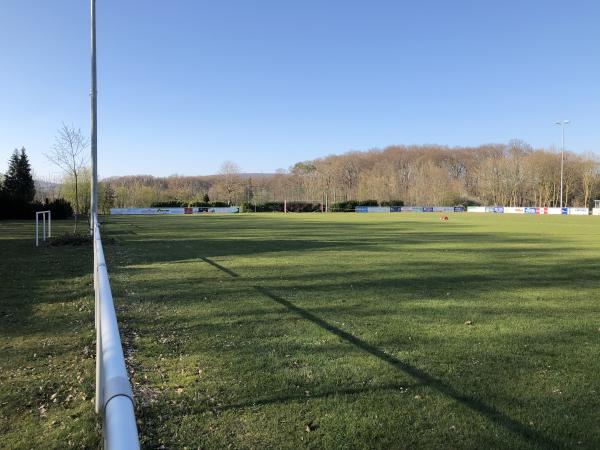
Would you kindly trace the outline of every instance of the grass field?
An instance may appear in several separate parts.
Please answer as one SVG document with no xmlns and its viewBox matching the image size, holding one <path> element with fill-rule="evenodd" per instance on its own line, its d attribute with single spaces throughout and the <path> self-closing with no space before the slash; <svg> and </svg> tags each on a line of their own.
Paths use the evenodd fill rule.
<svg viewBox="0 0 600 450">
<path fill-rule="evenodd" d="M 34 247 L 34 222 L 14 222 L 0 221 L 0 448 L 13 449 L 97 448 L 100 441 L 100 428 L 91 401 L 94 395 L 94 307 L 92 279 L 92 249 L 84 247 Z M 53 234 L 57 235 L 72 230 L 72 223 L 53 221 Z"/>
<path fill-rule="evenodd" d="M 260 214 L 221 216 L 112 217 L 102 228 L 108 265 L 136 397 L 142 445 L 147 448 L 333 448 L 598 448 L 600 441 L 600 301 L 600 219 L 593 217 L 482 215 L 455 214 L 445 223 L 434 214 Z M 0 374 L 0 441 L 10 447 L 34 447 L 35 438 L 58 444 L 68 435 L 74 446 L 97 446 L 97 430 L 90 401 L 93 391 L 93 331 L 90 248 L 31 248 L 31 229 L 15 223 L 1 223 L 0 244 L 10 258 L 2 258 Z M 64 401 L 73 388 L 76 398 Z M 50 398 L 58 390 L 58 403 Z"/>
</svg>

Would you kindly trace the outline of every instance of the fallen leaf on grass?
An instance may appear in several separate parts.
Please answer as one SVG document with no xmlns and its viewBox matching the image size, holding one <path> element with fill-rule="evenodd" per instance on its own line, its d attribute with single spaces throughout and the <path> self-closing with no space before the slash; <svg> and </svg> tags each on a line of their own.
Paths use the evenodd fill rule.
<svg viewBox="0 0 600 450">
<path fill-rule="evenodd" d="M 319 426 L 315 424 L 311 421 L 305 425 L 305 432 L 309 433 L 316 430 L 318 427 Z"/>
<path fill-rule="evenodd" d="M 473 321 L 469 320 L 468 320 L 463 323 L 466 325 L 473 325 Z"/>
</svg>

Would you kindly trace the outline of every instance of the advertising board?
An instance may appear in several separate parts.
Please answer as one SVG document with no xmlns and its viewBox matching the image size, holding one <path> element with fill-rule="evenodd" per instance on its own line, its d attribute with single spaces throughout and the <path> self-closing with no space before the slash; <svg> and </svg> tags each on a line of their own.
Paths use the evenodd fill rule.
<svg viewBox="0 0 600 450">
<path fill-rule="evenodd" d="M 213 213 L 235 213 L 239 212 L 239 207 L 189 207 L 183 208 L 173 207 L 171 208 L 110 208 L 110 215 L 159 215 L 182 214 L 191 214 L 200 212 Z"/>
<path fill-rule="evenodd" d="M 505 207 L 504 210 L 505 213 L 512 214 L 523 214 L 524 212 L 524 208 L 522 207 Z"/>
<path fill-rule="evenodd" d="M 588 208 L 584 208 L 572 207 L 573 208 L 568 208 L 568 214 L 571 215 L 589 215 L 589 210 Z"/>
<path fill-rule="evenodd" d="M 366 213 L 387 213 L 391 211 L 391 207 L 366 206 L 356 206 L 355 208 L 355 212 Z"/>
</svg>

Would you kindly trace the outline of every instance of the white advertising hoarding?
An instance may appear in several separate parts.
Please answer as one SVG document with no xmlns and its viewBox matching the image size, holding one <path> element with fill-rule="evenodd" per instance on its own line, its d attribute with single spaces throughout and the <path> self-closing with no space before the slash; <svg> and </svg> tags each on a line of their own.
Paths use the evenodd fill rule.
<svg viewBox="0 0 600 450">
<path fill-rule="evenodd" d="M 546 214 L 553 215 L 561 215 L 562 213 L 562 211 L 560 207 L 550 207 L 545 209 L 547 209 L 547 210 Z"/>
<path fill-rule="evenodd" d="M 589 209 L 587 208 L 569 208 L 568 210 L 568 214 L 573 215 L 589 215 Z"/>
<path fill-rule="evenodd" d="M 186 207 L 188 208 L 180 207 L 171 207 L 167 208 L 110 208 L 110 215 L 159 215 L 182 214 L 209 213 L 235 213 L 239 212 L 239 207 Z"/>
<path fill-rule="evenodd" d="M 524 212 L 524 208 L 522 207 L 504 207 L 504 213 L 513 214 L 523 214 Z"/>
<path fill-rule="evenodd" d="M 469 206 L 467 209 L 468 212 L 491 212 L 500 213 L 502 212 L 510 214 L 527 214 L 550 215 L 559 215 L 563 214 L 578 215 L 589 215 L 589 209 L 585 208 L 570 208 L 550 207 L 485 207 Z M 593 215 L 600 215 L 600 212 L 594 212 Z M 594 208 L 594 211 L 600 211 L 600 208 Z"/>
<path fill-rule="evenodd" d="M 110 215 L 143 215 L 176 214 L 184 214 L 185 211 L 184 208 L 110 208 Z"/>
</svg>

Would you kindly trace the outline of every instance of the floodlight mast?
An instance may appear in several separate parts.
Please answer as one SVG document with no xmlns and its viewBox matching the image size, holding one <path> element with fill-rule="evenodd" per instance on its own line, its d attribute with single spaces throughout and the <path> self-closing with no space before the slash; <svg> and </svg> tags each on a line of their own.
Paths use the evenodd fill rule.
<svg viewBox="0 0 600 450">
<path fill-rule="evenodd" d="M 555 122 L 555 124 L 561 126 L 562 130 L 562 139 L 561 156 L 560 179 L 560 207 L 563 208 L 563 184 L 564 162 L 565 138 L 565 126 L 570 123 L 570 120 L 565 120 L 561 121 Z"/>
<path fill-rule="evenodd" d="M 93 234 L 95 216 L 97 218 L 97 85 L 96 62 L 96 0 L 90 0 L 91 18 L 91 90 L 90 94 L 91 100 L 91 166 L 92 170 L 91 183 L 90 227 L 90 234 Z"/>
</svg>

